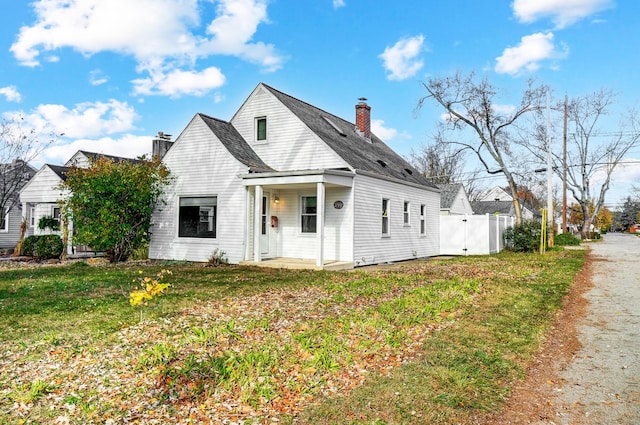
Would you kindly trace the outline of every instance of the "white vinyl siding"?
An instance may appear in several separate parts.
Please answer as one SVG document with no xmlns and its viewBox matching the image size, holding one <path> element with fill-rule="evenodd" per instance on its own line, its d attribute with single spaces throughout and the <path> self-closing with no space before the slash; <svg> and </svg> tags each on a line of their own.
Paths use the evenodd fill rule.
<svg viewBox="0 0 640 425">
<path fill-rule="evenodd" d="M 161 203 L 153 214 L 149 257 L 153 259 L 168 259 L 198 261 L 207 261 L 215 249 L 224 252 L 230 263 L 238 263 L 244 259 L 244 245 L 246 225 L 245 191 L 239 175 L 247 172 L 247 167 L 235 159 L 217 139 L 210 129 L 198 115 L 187 126 L 163 160 L 171 172 L 174 179 L 170 185 L 165 188 L 164 200 L 166 204 Z M 211 197 L 217 195 L 217 225 L 216 238 L 182 238 L 178 237 L 179 206 L 180 198 L 191 197 Z"/>
<path fill-rule="evenodd" d="M 354 183 L 355 194 L 354 243 L 354 261 L 356 266 L 438 255 L 440 243 L 439 220 L 439 193 L 433 191 L 360 174 L 356 176 Z M 425 229 L 426 237 L 411 227 L 405 227 L 403 221 L 403 200 L 410 200 L 410 206 L 425 205 Z M 380 214 L 382 198 L 389 199 L 390 204 L 389 219 L 389 237 L 381 239 L 381 218 Z"/>
<path fill-rule="evenodd" d="M 319 137 L 309 130 L 290 110 L 285 107 L 270 93 L 265 89 L 259 86 L 230 121 L 245 140 L 249 141 L 253 149 L 265 162 L 275 169 L 281 171 L 313 169 L 349 168 L 348 164 L 322 141 Z M 256 138 L 256 117 L 268 117 L 267 128 L 268 143 L 260 142 L 253 142 Z"/>
<path fill-rule="evenodd" d="M 279 202 L 276 204 L 271 201 L 271 215 L 278 216 L 278 228 L 271 228 L 270 241 L 270 251 L 274 256 L 295 258 L 314 259 L 316 255 L 316 245 L 317 237 L 316 233 L 302 233 L 299 205 L 301 196 L 316 196 L 315 187 L 310 187 L 306 189 L 278 190 Z M 324 254 L 325 260 L 348 261 L 353 261 L 353 251 L 352 247 L 353 235 L 353 204 L 351 194 L 351 188 L 336 188 L 326 188 L 325 199 L 325 217 Z M 336 209 L 333 204 L 337 201 L 342 201 L 342 208 Z"/>
</svg>

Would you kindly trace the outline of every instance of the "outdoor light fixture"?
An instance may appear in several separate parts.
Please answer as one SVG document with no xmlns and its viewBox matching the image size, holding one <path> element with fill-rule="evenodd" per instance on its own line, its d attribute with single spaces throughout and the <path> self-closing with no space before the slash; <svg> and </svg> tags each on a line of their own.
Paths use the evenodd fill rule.
<svg viewBox="0 0 640 425">
<path fill-rule="evenodd" d="M 280 200 L 278 195 L 274 195 L 274 203 L 277 204 L 278 204 Z"/>
</svg>

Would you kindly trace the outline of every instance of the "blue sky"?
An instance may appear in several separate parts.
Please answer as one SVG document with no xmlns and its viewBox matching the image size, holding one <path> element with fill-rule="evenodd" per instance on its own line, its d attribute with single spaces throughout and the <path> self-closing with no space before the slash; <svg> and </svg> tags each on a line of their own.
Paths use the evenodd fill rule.
<svg viewBox="0 0 640 425">
<path fill-rule="evenodd" d="M 135 156 L 150 152 L 151 139 L 159 130 L 177 136 L 197 111 L 228 121 L 252 89 L 261 81 L 344 118 L 354 120 L 354 105 L 364 96 L 372 107 L 373 132 L 404 156 L 430 141 L 442 111 L 429 104 L 416 113 L 417 102 L 425 93 L 420 83 L 432 76 L 446 76 L 458 71 L 486 74 L 494 85 L 505 90 L 505 102 L 516 101 L 529 77 L 552 87 L 559 95 L 579 96 L 604 88 L 618 93 L 616 114 L 637 105 L 640 92 L 638 58 L 640 2 L 632 0 L 566 0 L 458 1 L 272 0 L 43 0 L 11 3 L 0 16 L 0 114 L 22 114 L 32 127 L 66 134 L 43 154 L 43 161 L 60 165 L 79 149 L 124 156 Z M 607 204 L 613 205 L 628 193 L 630 184 L 640 180 L 640 165 L 629 165 L 615 174 Z M 629 160 L 640 159 L 640 148 L 629 153 Z M 485 181 L 487 185 L 505 184 L 499 177 Z"/>
</svg>

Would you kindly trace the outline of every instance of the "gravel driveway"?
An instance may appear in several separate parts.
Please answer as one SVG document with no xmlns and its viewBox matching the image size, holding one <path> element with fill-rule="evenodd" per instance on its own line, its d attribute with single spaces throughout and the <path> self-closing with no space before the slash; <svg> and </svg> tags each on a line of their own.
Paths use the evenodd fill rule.
<svg viewBox="0 0 640 425">
<path fill-rule="evenodd" d="M 560 380 L 556 385 L 556 399 L 553 404 L 556 410 L 555 424 L 610 424 L 623 425 L 640 424 L 640 238 L 632 235 L 611 233 L 604 236 L 604 241 L 590 244 L 593 256 L 593 287 L 584 295 L 589 303 L 586 316 L 578 323 L 577 336 L 582 346 L 565 369 L 560 372 Z"/>
</svg>

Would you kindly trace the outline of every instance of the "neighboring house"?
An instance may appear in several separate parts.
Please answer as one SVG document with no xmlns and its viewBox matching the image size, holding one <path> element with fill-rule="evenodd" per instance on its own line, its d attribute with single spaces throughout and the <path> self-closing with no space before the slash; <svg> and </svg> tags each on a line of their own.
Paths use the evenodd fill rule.
<svg viewBox="0 0 640 425">
<path fill-rule="evenodd" d="M 22 216 L 28 224 L 26 236 L 52 233 L 50 229 L 38 229 L 38 223 L 42 217 L 51 217 L 60 219 L 60 209 L 59 202 L 67 197 L 68 193 L 61 190 L 60 186 L 66 179 L 66 174 L 70 167 L 88 167 L 91 160 L 100 157 L 106 157 L 116 162 L 121 161 L 136 161 L 131 159 L 89 152 L 80 150 L 73 155 L 63 166 L 45 164 L 23 188 L 20 193 L 20 201 L 23 207 Z M 72 223 L 69 223 L 69 237 L 67 249 L 67 254 L 74 254 L 88 249 L 87 247 L 74 245 L 72 240 L 73 228 Z M 62 234 L 62 230 L 53 233 Z"/>
<path fill-rule="evenodd" d="M 501 187 L 495 187 L 480 195 L 480 197 L 475 201 L 470 204 L 475 214 L 481 215 L 486 214 L 502 215 L 511 217 L 515 217 L 515 209 L 512 196 Z M 522 214 L 522 218 L 525 220 L 530 220 L 540 215 L 535 213 L 526 207 L 521 202 Z"/>
<path fill-rule="evenodd" d="M 441 190 L 440 211 L 440 215 L 454 215 L 473 214 L 474 212 L 465 190 L 462 184 L 458 183 L 452 184 L 437 184 L 436 186 Z"/>
<path fill-rule="evenodd" d="M 23 211 L 19 199 L 19 192 L 30 179 L 36 174 L 36 170 L 21 160 L 15 160 L 10 163 L 0 165 L 2 172 L 0 179 L 0 190 L 8 195 L 4 207 L 0 209 L 0 250 L 6 252 L 10 252 L 16 245 L 20 237 Z"/>
<path fill-rule="evenodd" d="M 199 113 L 193 117 L 163 158 L 172 175 L 172 182 L 165 192 L 163 205 L 154 212 L 149 255 L 152 259 L 206 261 L 216 252 L 223 253 L 231 263 L 259 263 L 267 259 L 280 258 L 311 261 L 319 268 L 348 267 L 439 255 L 439 190 L 370 131 L 370 107 L 363 101 L 356 105 L 356 125 L 261 83 L 252 92 L 228 123 Z"/>
</svg>

